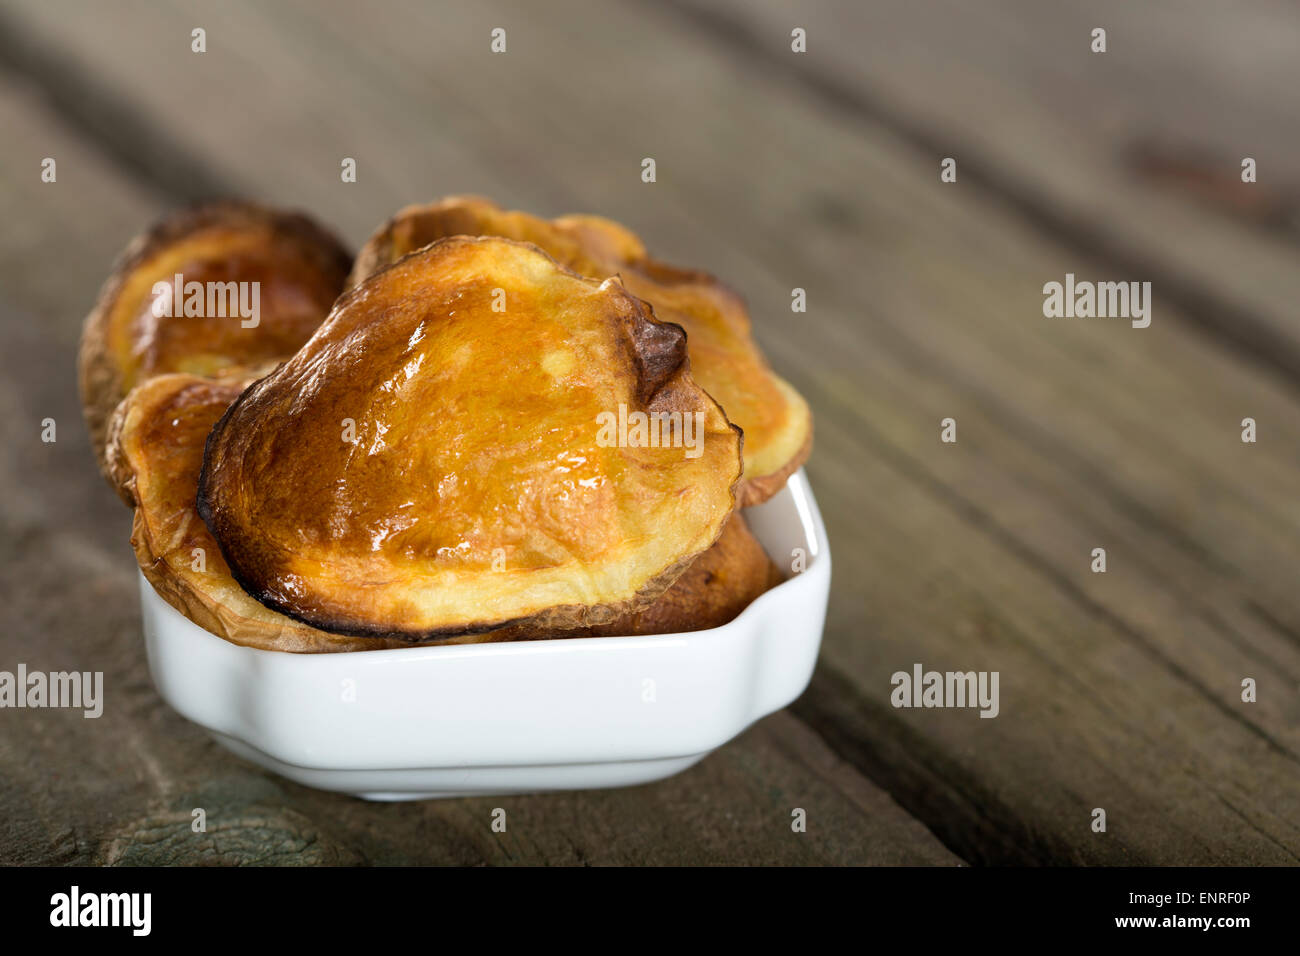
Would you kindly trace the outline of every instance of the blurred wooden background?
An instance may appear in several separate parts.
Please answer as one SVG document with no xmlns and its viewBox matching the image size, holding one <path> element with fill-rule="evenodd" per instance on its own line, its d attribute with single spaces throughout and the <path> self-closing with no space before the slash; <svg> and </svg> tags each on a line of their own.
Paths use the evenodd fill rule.
<svg viewBox="0 0 1300 956">
<path fill-rule="evenodd" d="M 91 2 L 0 2 L 0 437 L 1 668 L 105 670 L 107 704 L 99 721 L 64 711 L 0 711 L 0 863 L 1295 863 L 1300 860 L 1300 100 L 1300 8 L 1282 0 L 1155 2 L 670 0 L 597 3 Z M 595 211 L 628 223 L 662 259 L 710 269 L 746 293 L 769 358 L 814 404 L 818 442 L 808 471 L 828 522 L 837 577 L 820 666 L 805 696 L 679 778 L 630 790 L 375 806 L 291 785 L 231 757 L 158 700 L 143 659 L 127 513 L 97 477 L 80 422 L 73 362 L 80 323 L 119 248 L 157 216 L 193 198 L 239 194 L 306 209 L 356 243 L 401 204 L 470 191 L 541 214 Z M 917 664 L 1001 672 L 1001 714 L 891 708 L 889 675 Z M 1083 279 L 1152 281 L 1153 324 L 1043 318 L 1041 287 L 1070 271 Z M 509 834 L 490 832 L 492 807 L 509 809 Z M 808 314 L 790 313 L 791 288 L 807 289 Z M 1092 548 L 1107 549 L 1109 572 L 1090 573 Z M 207 809 L 208 833 L 190 832 L 191 808 Z M 507 30 L 507 54 L 489 53 L 492 28 Z M 40 182 L 42 158 L 57 158 L 58 183 Z M 940 183 L 941 158 L 957 159 L 957 183 Z M 1239 182 L 1245 156 L 1258 161 L 1259 183 Z M 1108 52 L 1090 53 L 1090 30 L 1106 28 Z M 808 833 L 791 833 L 791 808 L 806 808 Z M 358 182 L 340 182 L 341 158 L 357 159 Z M 58 443 L 39 441 L 44 417 L 58 420 Z M 958 443 L 939 442 L 944 417 L 958 421 Z M 1258 421 L 1258 443 L 1241 443 L 1242 418 Z M 658 182 L 639 181 L 644 156 L 657 159 Z M 807 53 L 790 52 L 792 28 L 807 29 Z M 192 28 L 207 30 L 207 53 L 190 52 Z M 1258 681 L 1258 701 L 1241 702 L 1242 678 Z M 1095 807 L 1107 810 L 1107 833 L 1090 829 Z"/>
</svg>

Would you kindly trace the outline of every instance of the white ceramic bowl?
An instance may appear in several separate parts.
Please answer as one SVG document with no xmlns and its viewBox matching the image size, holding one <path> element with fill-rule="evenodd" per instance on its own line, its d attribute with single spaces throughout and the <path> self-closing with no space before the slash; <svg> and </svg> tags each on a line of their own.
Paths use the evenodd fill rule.
<svg viewBox="0 0 1300 956">
<path fill-rule="evenodd" d="M 685 769 L 756 721 L 794 701 L 810 680 L 820 644 L 830 586 L 830 556 L 822 519 L 802 469 L 778 495 L 745 513 L 754 533 L 774 559 L 789 569 L 794 548 L 805 552 L 805 570 L 761 596 L 731 623 L 716 629 L 669 635 L 570 639 L 304 655 L 240 647 L 202 630 L 161 599 L 141 576 L 144 629 L 151 672 L 162 697 L 182 715 L 204 727 L 233 752 L 302 784 L 379 800 L 622 786 L 657 780 Z"/>
</svg>

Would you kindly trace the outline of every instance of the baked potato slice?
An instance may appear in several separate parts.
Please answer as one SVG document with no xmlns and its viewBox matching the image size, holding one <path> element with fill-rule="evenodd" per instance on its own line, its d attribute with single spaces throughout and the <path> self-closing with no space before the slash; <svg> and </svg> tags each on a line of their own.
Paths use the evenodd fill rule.
<svg viewBox="0 0 1300 956">
<path fill-rule="evenodd" d="M 242 393 L 214 428 L 207 444 L 196 503 L 237 581 L 266 606 L 323 631 L 416 640 L 488 631 L 515 622 L 542 629 L 597 626 L 652 603 L 719 536 L 733 508 L 741 471 L 742 434 L 690 375 L 683 329 L 661 321 L 617 280 L 595 281 L 567 269 L 533 245 L 497 238 L 442 239 L 374 274 L 341 298 L 312 339 L 284 365 Z"/>
<path fill-rule="evenodd" d="M 108 417 L 131 388 L 155 375 L 174 371 L 202 375 L 289 356 L 311 336 L 342 289 L 352 260 L 346 248 L 333 236 L 303 215 L 275 210 L 251 203 L 227 201 L 198 205 L 169 216 L 132 242 L 121 256 L 84 324 L 78 360 L 82 405 L 97 457 L 103 470 Z"/>
<path fill-rule="evenodd" d="M 212 427 L 247 384 L 234 369 L 224 381 L 178 373 L 156 376 L 134 389 L 119 406 L 111 420 L 107 448 L 108 470 L 124 497 L 135 507 L 131 540 L 141 571 L 166 601 L 201 627 L 234 643 L 269 650 L 300 652 L 342 651 L 398 646 L 404 642 L 364 639 L 326 633 L 276 613 L 253 599 L 234 581 L 214 539 L 196 512 L 195 499 L 205 442 Z"/>
<path fill-rule="evenodd" d="M 438 239 L 456 235 L 503 237 L 535 243 L 561 263 L 584 275 L 600 279 L 619 274 L 628 290 L 653 306 L 658 319 L 679 324 L 687 331 L 692 373 L 696 381 L 722 405 L 729 419 L 741 427 L 745 435 L 745 469 L 741 504 L 753 504 L 770 498 L 810 455 L 813 421 L 807 403 L 792 386 L 774 373 L 753 340 L 748 312 L 740 296 L 707 273 L 676 268 L 650 258 L 638 236 L 617 223 L 597 216 L 573 215 L 549 221 L 521 212 L 504 210 L 485 198 L 450 197 L 434 204 L 406 207 L 370 237 L 359 254 L 348 283 L 352 286 L 395 260 Z"/>
<path fill-rule="evenodd" d="M 110 472 L 135 511 L 131 542 L 144 575 L 166 601 L 195 623 L 218 636 L 244 646 L 298 653 L 314 653 L 380 649 L 410 646 L 410 641 L 386 638 L 360 638 L 321 631 L 269 609 L 249 596 L 233 578 L 218 546 L 196 511 L 196 495 L 206 439 L 212 427 L 238 395 L 265 370 L 229 369 L 220 381 L 176 372 L 155 377 L 133 390 L 115 412 L 109 427 L 108 458 Z M 527 631 L 517 627 L 426 642 L 432 644 L 460 644 L 550 637 L 553 633 Z"/>
<path fill-rule="evenodd" d="M 142 571 L 160 595 L 185 616 L 213 634 L 243 646 L 297 653 L 341 652 L 410 646 L 410 641 L 388 638 L 360 638 L 321 631 L 268 609 L 246 593 L 232 577 L 216 543 L 195 510 L 195 497 L 206 438 L 211 428 L 250 380 L 247 370 L 232 369 L 224 382 L 183 374 L 160 375 L 133 390 L 111 419 L 108 452 L 109 466 L 129 502 L 136 508 L 131 541 Z M 433 640 L 430 644 L 456 644 L 570 637 L 660 634 L 716 627 L 728 622 L 764 591 L 780 582 L 781 575 L 748 529 L 740 513 L 734 513 L 716 543 L 700 556 L 650 607 L 624 615 L 609 625 L 583 630 L 550 629 L 517 625 L 478 634 Z"/>
</svg>

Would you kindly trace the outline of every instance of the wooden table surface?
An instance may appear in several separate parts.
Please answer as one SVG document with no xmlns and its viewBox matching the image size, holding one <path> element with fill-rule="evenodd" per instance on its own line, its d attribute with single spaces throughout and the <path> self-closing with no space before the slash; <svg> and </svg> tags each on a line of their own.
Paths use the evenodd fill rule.
<svg viewBox="0 0 1300 956">
<path fill-rule="evenodd" d="M 0 567 L 0 670 L 104 670 L 106 707 L 98 721 L 71 711 L 0 711 L 0 863 L 376 863 L 1295 864 L 1300 858 L 1300 168 L 1300 9 L 1280 0 L 1074 3 L 883 0 L 789 4 L 771 0 L 474 3 L 0 1 Z M 235 194 L 306 209 L 356 243 L 400 205 L 468 191 L 541 214 L 595 211 L 628 223 L 661 258 L 712 270 L 747 294 L 761 345 L 814 406 L 818 437 L 808 472 L 829 527 L 836 577 L 819 668 L 806 695 L 677 778 L 623 790 L 375 805 L 296 786 L 232 757 L 158 699 L 144 661 L 127 514 L 95 472 L 79 413 L 73 364 L 80 323 L 119 248 L 157 216 L 195 198 Z M 1152 324 L 1043 318 L 1042 285 L 1065 277 L 1153 282 Z M 1001 713 L 892 708 L 890 675 L 919 663 L 936 670 L 998 670 Z M 1240 183 L 1240 161 L 1257 159 L 1259 182 Z M 340 182 L 341 158 L 357 159 L 357 183 Z M 1107 28 L 1108 52 L 1089 51 L 1094 26 Z M 807 289 L 808 313 L 790 312 L 793 287 Z M 507 53 L 489 52 L 492 28 L 507 30 Z M 790 51 L 792 28 L 808 30 L 807 53 Z M 57 183 L 41 183 L 42 158 L 57 159 Z M 940 420 L 958 422 L 958 442 L 940 442 Z M 509 832 L 491 832 L 496 806 L 508 808 Z M 957 182 L 940 182 L 942 158 L 957 159 Z M 192 28 L 206 29 L 207 53 L 190 52 Z M 192 808 L 206 809 L 207 833 L 190 831 Z M 657 183 L 640 182 L 645 156 L 657 160 Z M 806 809 L 807 833 L 791 832 L 792 808 Z M 1244 417 L 1258 422 L 1258 442 L 1240 441 Z M 42 419 L 57 420 L 57 442 L 40 441 Z M 1107 549 L 1107 573 L 1090 571 L 1095 547 Z M 1106 809 L 1107 832 L 1093 832 L 1093 808 Z"/>
</svg>

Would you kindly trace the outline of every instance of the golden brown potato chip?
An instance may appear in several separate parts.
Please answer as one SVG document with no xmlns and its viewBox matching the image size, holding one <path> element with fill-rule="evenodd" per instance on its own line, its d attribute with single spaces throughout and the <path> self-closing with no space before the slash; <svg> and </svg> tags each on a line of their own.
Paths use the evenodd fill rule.
<svg viewBox="0 0 1300 956">
<path fill-rule="evenodd" d="M 547 221 L 522 212 L 507 211 L 479 197 L 451 197 L 434 204 L 404 208 L 370 238 L 359 254 L 348 284 L 354 284 L 408 253 L 438 239 L 454 235 L 499 236 L 534 243 L 567 267 L 595 279 L 619 274 L 628 290 L 653 306 L 657 318 L 681 325 L 687 331 L 692 373 L 696 381 L 722 405 L 729 419 L 741 427 L 745 435 L 745 470 L 741 504 L 754 504 L 772 496 L 807 458 L 811 448 L 812 420 L 808 405 L 795 389 L 773 372 L 752 339 L 748 314 L 741 297 L 707 273 L 675 268 L 650 258 L 638 237 L 617 223 L 600 217 L 575 215 Z"/>
<path fill-rule="evenodd" d="M 120 406 L 110 426 L 109 463 L 129 502 L 136 508 L 131 540 L 141 569 L 159 594 L 186 617 L 216 635 L 246 647 L 300 653 L 340 652 L 410 646 L 409 640 L 353 637 L 321 631 L 268 609 L 246 593 L 233 579 L 217 545 L 194 507 L 206 436 L 213 425 L 247 384 L 234 369 L 225 382 L 182 374 L 161 375 L 136 388 Z M 601 627 L 576 630 L 517 625 L 482 633 L 427 642 L 433 644 L 494 642 L 565 637 L 659 634 L 716 627 L 729 622 L 761 593 L 780 582 L 780 573 L 753 537 L 739 513 L 733 513 L 718 541 L 698 558 L 652 605 Z"/>
<path fill-rule="evenodd" d="M 340 636 L 316 630 L 268 609 L 244 592 L 232 577 L 218 547 L 194 507 L 205 442 L 212 427 L 247 384 L 234 374 L 224 382 L 180 373 L 154 377 L 132 391 L 115 412 L 110 425 L 107 457 L 110 473 L 135 510 L 131 540 L 140 568 L 163 599 L 200 626 L 237 644 L 265 649 L 299 652 L 338 651 L 400 646 L 402 642 Z"/>
<path fill-rule="evenodd" d="M 317 630 L 269 609 L 248 595 L 233 578 L 216 542 L 197 513 L 195 499 L 206 439 L 213 425 L 260 371 L 231 369 L 221 381 L 178 373 L 157 376 L 133 390 L 118 408 L 109 426 L 108 465 L 129 503 L 136 507 L 131 541 L 142 571 L 163 599 L 201 627 L 236 644 L 267 650 L 308 653 L 368 650 L 411 646 L 405 639 L 351 637 Z M 460 644 L 550 637 L 552 633 L 504 627 L 487 633 L 434 640 L 428 644 Z"/>
<path fill-rule="evenodd" d="M 481 632 L 519 620 L 541 628 L 593 627 L 651 603 L 718 537 L 733 508 L 741 467 L 741 436 L 719 407 L 691 378 L 682 329 L 655 319 L 616 279 L 599 282 L 572 273 L 533 246 L 499 238 L 443 240 L 371 276 L 338 301 L 324 325 L 292 359 L 242 394 L 212 431 L 199 484 L 198 508 L 238 581 L 262 603 L 302 622 L 331 632 L 413 638 Z"/>
<path fill-rule="evenodd" d="M 244 202 L 219 202 L 195 206 L 168 217 L 129 245 L 113 270 L 84 326 L 79 357 L 79 374 L 83 406 L 96 454 L 103 468 L 107 423 L 115 407 L 132 387 L 159 373 L 184 372 L 206 376 L 231 368 L 290 356 L 315 331 L 342 288 L 351 260 L 346 248 L 309 218 Z"/>
</svg>

